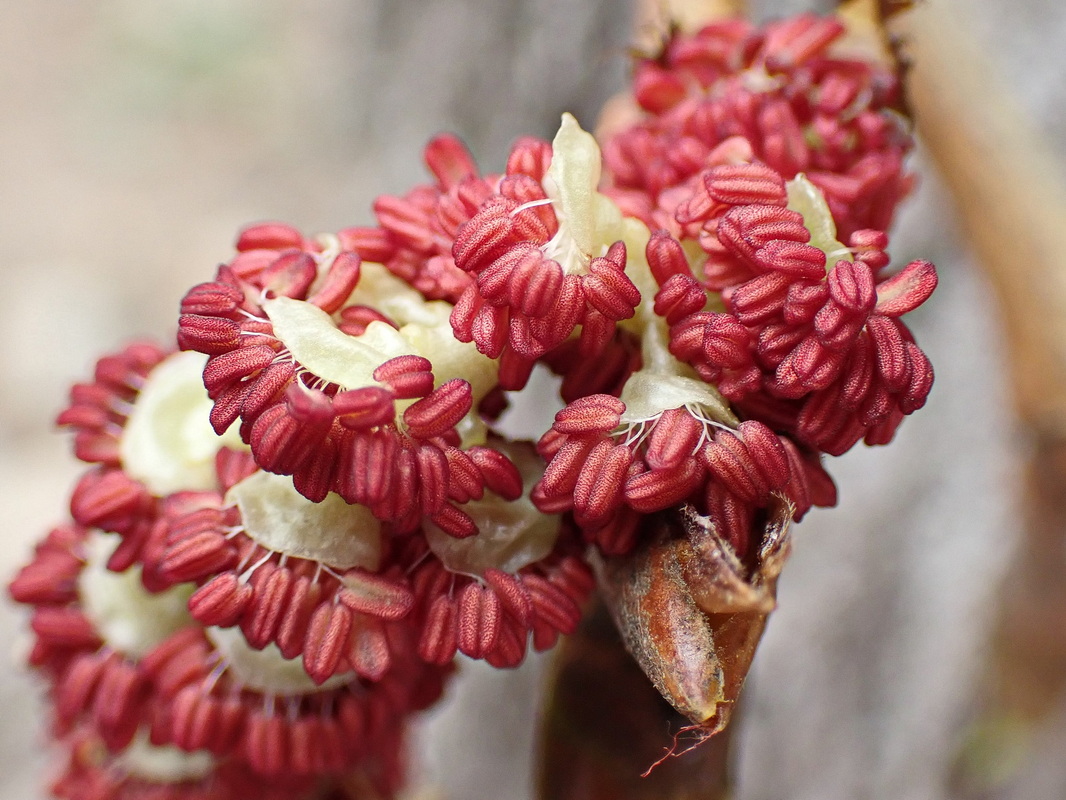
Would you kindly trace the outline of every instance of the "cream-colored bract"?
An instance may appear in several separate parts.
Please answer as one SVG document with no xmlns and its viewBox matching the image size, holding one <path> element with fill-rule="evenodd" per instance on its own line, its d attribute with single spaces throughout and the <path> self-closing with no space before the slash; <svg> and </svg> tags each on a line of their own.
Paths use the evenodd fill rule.
<svg viewBox="0 0 1066 800">
<path fill-rule="evenodd" d="M 326 382 L 348 389 L 377 385 L 371 374 L 385 361 L 403 355 L 413 354 L 413 350 L 396 329 L 386 323 L 378 321 L 371 322 L 361 336 L 351 336 L 338 329 L 330 315 L 312 303 L 282 296 L 264 300 L 262 306 L 273 328 L 273 334 L 289 352 L 294 360 L 311 373 Z"/>
<path fill-rule="evenodd" d="M 801 173 L 786 183 L 789 209 L 799 212 L 804 217 L 804 225 L 811 234 L 810 245 L 820 249 L 827 255 L 827 271 L 839 260 L 853 261 L 853 257 L 849 249 L 837 239 L 836 225 L 822 192 Z"/>
<path fill-rule="evenodd" d="M 729 427 L 736 427 L 738 421 L 725 401 L 713 386 L 700 380 L 679 375 L 641 371 L 636 372 L 627 382 L 620 397 L 627 407 L 621 416 L 622 425 L 633 425 L 655 418 L 664 411 L 685 406 L 697 417 L 711 423 L 717 423 Z"/>
<path fill-rule="evenodd" d="M 174 633 L 194 621 L 186 608 L 194 587 L 189 584 L 180 585 L 156 594 L 147 592 L 141 582 L 141 567 L 134 566 L 121 573 L 107 570 L 107 561 L 120 542 L 119 535 L 92 530 L 85 543 L 86 564 L 78 578 L 78 594 L 84 611 L 102 640 L 113 650 L 133 659 L 142 657 Z"/>
<path fill-rule="evenodd" d="M 621 212 L 611 200 L 598 191 L 602 159 L 599 147 L 592 135 L 583 130 L 571 114 L 565 113 L 559 130 L 552 143 L 552 160 L 543 182 L 546 193 L 551 200 L 559 225 L 557 233 L 542 249 L 545 254 L 559 263 L 566 274 L 585 274 L 591 258 L 603 255 L 612 243 L 626 238 L 626 228 Z"/>
<path fill-rule="evenodd" d="M 212 404 L 203 385 L 202 374 L 208 357 L 197 352 L 179 352 L 167 357 L 151 371 L 133 403 L 119 443 L 122 466 L 128 475 L 141 482 L 157 497 L 186 490 L 209 490 L 216 487 L 215 456 L 222 447 L 244 448 L 234 426 L 220 438 L 212 428 L 209 419 Z"/>
<path fill-rule="evenodd" d="M 251 539 L 266 549 L 285 555 L 315 561 L 337 569 L 360 567 L 373 571 L 379 567 L 381 555 L 381 525 L 365 506 L 346 503 L 340 496 L 330 492 L 322 502 L 314 503 L 297 492 L 290 477 L 260 471 L 254 473 L 231 488 L 226 496 L 226 503 L 236 505 L 241 514 L 243 531 Z"/>
<path fill-rule="evenodd" d="M 479 534 L 458 540 L 427 521 L 424 527 L 429 546 L 447 568 L 456 573 L 479 576 L 491 568 L 513 573 L 548 556 L 554 547 L 560 531 L 560 519 L 558 515 L 545 514 L 537 510 L 529 498 L 529 493 L 543 471 L 541 462 L 532 449 L 521 444 L 494 442 L 493 447 L 508 456 L 520 471 L 523 479 L 523 496 L 515 501 L 507 501 L 492 493 L 487 493 L 483 499 L 466 503 L 461 507 L 477 522 Z"/>
<path fill-rule="evenodd" d="M 215 767 L 217 762 L 209 752 L 203 751 L 186 752 L 173 745 L 156 746 L 150 743 L 148 731 L 140 729 L 126 749 L 116 756 L 117 767 L 133 777 L 157 784 L 173 784 L 197 780 L 206 777 Z"/>
<path fill-rule="evenodd" d="M 332 676 L 321 684 L 316 684 L 305 671 L 301 656 L 286 660 L 276 644 L 270 644 L 261 650 L 252 649 L 239 628 L 226 628 L 210 627 L 205 629 L 205 635 L 222 657 L 233 680 L 243 687 L 261 692 L 267 695 L 280 695 L 289 696 L 310 694 L 327 691 L 351 683 L 354 673 L 348 672 Z"/>
<path fill-rule="evenodd" d="M 351 336 L 340 330 L 329 315 L 311 303 L 284 297 L 263 300 L 263 308 L 272 325 L 274 334 L 297 363 L 324 382 L 348 389 L 379 385 L 373 378 L 373 372 L 386 361 L 402 355 L 422 356 L 431 362 L 436 386 L 457 377 L 470 382 L 475 405 L 497 384 L 498 364 L 480 353 L 473 343 L 464 343 L 455 339 L 450 322 L 451 306 L 443 301 L 427 301 L 393 276 L 381 272 L 384 268 L 374 264 L 365 264 L 359 286 L 368 283 L 363 294 L 358 287 L 351 300 L 368 305 L 372 303 L 400 326 L 399 330 L 381 321 L 372 321 L 361 335 Z M 397 401 L 398 416 L 414 401 Z M 385 299 L 394 287 L 397 291 L 389 300 Z"/>
</svg>

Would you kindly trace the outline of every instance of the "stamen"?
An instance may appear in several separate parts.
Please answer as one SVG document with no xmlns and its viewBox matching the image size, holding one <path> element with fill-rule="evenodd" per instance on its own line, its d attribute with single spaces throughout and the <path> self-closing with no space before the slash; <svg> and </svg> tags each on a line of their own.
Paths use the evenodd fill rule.
<svg viewBox="0 0 1066 800">
<path fill-rule="evenodd" d="M 519 213 L 530 208 L 551 204 L 555 202 L 552 198 L 544 198 L 544 199 L 529 201 L 512 210 L 509 215 L 513 217 Z"/>
</svg>

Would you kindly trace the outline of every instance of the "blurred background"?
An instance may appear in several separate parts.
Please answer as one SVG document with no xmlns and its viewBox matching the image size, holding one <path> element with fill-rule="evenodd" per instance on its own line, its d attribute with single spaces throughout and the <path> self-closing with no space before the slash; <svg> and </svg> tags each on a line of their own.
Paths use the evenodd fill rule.
<svg viewBox="0 0 1066 800">
<path fill-rule="evenodd" d="M 370 202 L 379 193 L 402 193 L 424 178 L 420 148 L 438 130 L 456 131 L 487 170 L 501 169 L 509 144 L 522 133 L 551 137 L 564 109 L 592 128 L 601 103 L 623 86 L 632 21 L 628 3 L 584 0 L 87 0 L 0 4 L 0 369 L 0 496 L 7 520 L 0 569 L 5 584 L 49 526 L 65 518 L 67 494 L 79 470 L 52 424 L 72 382 L 88 378 L 96 358 L 137 337 L 170 338 L 182 294 L 228 258 L 237 230 L 250 222 L 280 218 L 313 233 L 371 221 Z M 892 234 L 894 263 L 922 257 L 938 263 L 942 286 L 910 324 L 938 371 L 929 405 L 904 425 L 892 447 L 852 452 L 828 465 L 840 488 L 840 507 L 810 514 L 796 533 L 795 553 L 783 576 L 780 598 L 747 688 L 746 710 L 736 734 L 736 797 L 752 800 L 952 797 L 960 762 L 971 756 L 1003 579 L 1019 545 L 1021 468 L 1030 446 L 1013 413 L 1000 313 L 954 217 L 951 199 L 920 149 L 914 160 L 922 182 Z M 528 798 L 536 708 L 544 657 L 510 674 L 466 664 L 444 707 L 423 723 L 411 746 L 419 782 L 448 799 Z M 1060 153 L 1066 153 L 1066 6 L 1058 0 L 927 0 L 947 9 L 971 34 L 1022 110 Z M 0 797 L 37 800 L 48 772 L 40 686 L 22 671 L 26 615 L 6 602 L 0 609 L 0 640 L 8 643 L 0 668 Z M 978 797 L 1035 798 L 1066 797 L 1066 706 L 1052 706 L 1031 740 L 998 734 L 984 763 L 994 772 Z M 813 7 L 811 2 L 752 2 L 761 18 Z"/>
</svg>

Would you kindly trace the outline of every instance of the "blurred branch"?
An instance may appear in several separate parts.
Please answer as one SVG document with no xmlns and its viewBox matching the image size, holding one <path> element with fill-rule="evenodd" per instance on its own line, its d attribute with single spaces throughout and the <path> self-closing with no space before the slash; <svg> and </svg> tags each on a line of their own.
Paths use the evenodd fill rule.
<svg viewBox="0 0 1066 800">
<path fill-rule="evenodd" d="M 964 15 L 950 13 L 950 4 L 931 2 L 923 4 L 906 22 L 907 52 L 913 63 L 909 88 L 918 128 L 955 199 L 963 227 L 998 294 L 1010 344 L 1010 363 L 1016 402 L 1022 419 L 1042 435 L 1066 438 L 1066 269 L 1059 241 L 1066 218 L 1066 187 L 1060 162 L 995 74 L 992 62 L 965 33 Z"/>
<path fill-rule="evenodd" d="M 1064 165 L 995 74 L 993 63 L 966 33 L 962 9 L 953 14 L 949 3 L 928 2 L 906 26 L 907 51 L 913 62 L 910 91 L 918 129 L 954 198 L 966 237 L 996 290 L 1007 334 L 1011 383 L 1018 412 L 1033 443 L 1026 474 L 1021 547 L 1006 580 L 981 713 L 959 763 L 956 789 L 964 796 L 982 796 L 1008 780 L 1024 763 L 1026 747 L 1049 711 L 1056 709 L 1066 688 L 1066 372 L 1066 257 L 1058 243 L 1066 217 Z"/>
<path fill-rule="evenodd" d="M 640 776 L 673 745 L 672 733 L 690 722 L 671 708 L 626 651 L 609 615 L 601 603 L 587 614 L 579 631 L 561 643 L 553 664 L 551 689 L 542 726 L 538 771 L 537 797 L 541 800 L 724 800 L 729 796 L 727 766 L 730 727 L 686 753 L 663 761 L 645 779 Z"/>
</svg>

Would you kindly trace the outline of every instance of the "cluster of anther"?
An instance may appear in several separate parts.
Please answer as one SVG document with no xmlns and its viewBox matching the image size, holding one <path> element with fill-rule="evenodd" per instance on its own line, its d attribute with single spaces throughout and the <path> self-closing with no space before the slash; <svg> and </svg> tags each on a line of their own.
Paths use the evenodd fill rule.
<svg viewBox="0 0 1066 800">
<path fill-rule="evenodd" d="M 626 273 L 626 247 L 623 241 L 602 242 L 597 227 L 596 189 L 600 171 L 598 147 L 568 114 L 559 133 L 566 147 L 554 158 L 535 160 L 511 155 L 508 173 L 474 216 L 458 229 L 453 250 L 456 265 L 476 278 L 457 302 L 451 318 L 456 337 L 463 341 L 474 341 L 481 353 L 501 360 L 501 385 L 507 389 L 522 388 L 535 361 L 567 340 L 579 326 L 582 352 L 586 356 L 601 352 L 614 334 L 616 323 L 633 316 L 642 296 Z"/>
<path fill-rule="evenodd" d="M 914 261 L 891 278 L 880 275 L 888 263 L 886 235 L 879 231 L 855 231 L 846 248 L 836 241 L 833 220 L 816 189 L 801 176 L 788 183 L 764 165 L 750 164 L 715 168 L 706 174 L 702 189 L 688 205 L 684 220 L 696 226 L 709 254 L 702 283 L 693 276 L 681 244 L 662 232 L 654 237 L 648 248 L 649 265 L 660 287 L 655 308 L 671 326 L 671 353 L 691 365 L 739 408 L 770 416 L 778 429 L 819 450 L 838 456 L 864 437 L 869 445 L 889 442 L 903 416 L 922 406 L 932 385 L 932 367 L 899 317 L 923 303 L 937 286 L 936 270 L 926 261 Z M 725 312 L 706 310 L 705 285 L 721 291 Z"/>
<path fill-rule="evenodd" d="M 586 536 L 608 554 L 626 553 L 636 542 L 640 517 L 691 500 L 712 517 L 721 536 L 732 543 L 739 556 L 746 553 L 755 510 L 768 504 L 772 492 L 787 492 L 797 454 L 764 424 L 753 420 L 740 423 L 735 429 L 717 421 L 696 403 L 662 410 L 649 417 L 628 418 L 626 402 L 610 395 L 592 395 L 571 403 L 557 415 L 551 430 L 540 440 L 539 451 L 549 462 L 534 497 L 542 510 L 556 512 L 571 510 Z"/>
<path fill-rule="evenodd" d="M 437 182 L 418 186 L 402 197 L 383 195 L 374 200 L 374 211 L 379 223 L 378 228 L 356 227 L 343 230 L 340 235 L 364 260 L 383 264 L 394 274 L 430 300 L 442 299 L 455 303 L 470 285 L 471 277 L 455 265 L 452 250 L 460 226 L 474 216 L 480 207 L 496 193 L 501 176 L 492 175 L 481 177 L 472 156 L 459 139 L 445 134 L 436 137 L 425 147 L 424 160 Z M 551 150 L 543 140 L 528 137 L 518 141 L 512 149 L 507 173 L 544 174 Z"/>
<path fill-rule="evenodd" d="M 419 609 L 414 618 L 420 629 L 419 655 L 429 663 L 442 664 L 450 663 L 458 652 L 500 668 L 516 667 L 524 660 L 529 644 L 538 652 L 551 648 L 561 634 L 573 633 L 582 617 L 582 604 L 594 587 L 592 574 L 575 539 L 567 532 L 563 533 L 564 544 L 553 547 L 547 556 L 517 569 L 507 565 L 485 567 L 481 574 L 462 573 L 450 567 L 448 562 L 432 551 L 415 559 L 420 563 L 412 575 L 412 582 Z M 411 540 L 416 552 L 424 544 Z"/>
<path fill-rule="evenodd" d="M 308 252 L 277 236 L 266 241 L 255 228 L 241 237 L 237 259 L 220 269 L 216 281 L 195 287 L 183 299 L 178 338 L 182 347 L 209 355 L 203 381 L 214 403 L 210 421 L 219 434 L 240 419 L 240 432 L 261 468 L 292 477 L 300 493 L 316 501 L 334 491 L 349 502 L 367 506 L 378 517 L 410 531 L 425 514 L 458 536 L 474 532 L 469 519 L 453 501 L 487 486 L 504 493 L 515 483 L 513 467 L 478 446 L 462 451 L 457 426 L 471 410 L 474 399 L 469 381 L 456 377 L 434 387 L 433 364 L 402 335 L 397 322 L 359 301 L 360 259 L 353 251 Z M 321 287 L 316 285 L 323 261 L 328 261 Z"/>
<path fill-rule="evenodd" d="M 672 214 L 699 172 L 729 160 L 760 160 L 790 179 L 801 172 L 822 190 L 844 237 L 863 228 L 885 229 L 913 181 L 901 163 L 912 142 L 892 108 L 899 103 L 900 86 L 893 72 L 843 52 L 836 56 L 833 46 L 844 38 L 845 27 L 838 19 L 804 15 L 756 28 L 743 19 L 713 23 L 692 36 L 676 33 L 664 44 L 661 54 L 639 61 L 634 78 L 634 95 L 647 116 L 608 139 L 603 150 L 613 187 L 611 192 L 629 212 L 641 217 L 653 228 L 670 227 Z"/>
<path fill-rule="evenodd" d="M 290 800 L 294 798 L 327 797 L 313 794 L 313 781 L 306 777 L 274 776 L 267 782 L 245 765 L 232 760 L 213 765 L 209 758 L 201 758 L 175 768 L 167 762 L 174 758 L 176 748 L 155 746 L 138 739 L 126 752 L 110 754 L 90 728 L 81 727 L 69 736 L 69 750 L 62 770 L 50 786 L 52 795 L 63 800 L 215 800 Z M 341 800 L 342 795 L 331 795 L 330 800 Z"/>
<path fill-rule="evenodd" d="M 357 506 L 348 506 L 336 494 L 315 505 L 298 496 L 287 479 L 259 472 L 232 488 L 228 505 L 221 495 L 198 508 L 169 517 L 154 568 L 167 584 L 197 583 L 188 605 L 192 616 L 204 626 L 239 629 L 250 646 L 258 651 L 275 644 L 285 659 L 302 658 L 303 669 L 319 685 L 336 674 L 351 671 L 372 681 L 382 678 L 393 665 L 386 625 L 406 617 L 415 599 L 397 570 L 381 571 L 381 523 Z"/>
<path fill-rule="evenodd" d="M 29 662 L 43 670 L 53 681 L 56 718 L 61 734 L 87 720 L 107 748 L 117 751 L 127 747 L 150 712 L 151 685 L 139 661 L 145 624 L 164 632 L 182 614 L 186 596 L 179 591 L 149 597 L 140 586 L 136 569 L 119 574 L 108 571 L 104 565 L 110 544 L 102 538 L 106 535 L 75 525 L 54 528 L 36 550 L 34 560 L 20 571 L 9 587 L 14 600 L 34 607 L 31 626 L 36 638 Z M 115 604 L 131 596 L 140 596 L 145 605 L 120 620 Z"/>
<path fill-rule="evenodd" d="M 122 468 L 121 438 L 133 403 L 145 382 L 148 373 L 167 356 L 167 352 L 151 343 L 138 343 L 127 346 L 119 353 L 101 358 L 97 363 L 92 382 L 75 384 L 70 391 L 70 405 L 57 417 L 57 424 L 74 430 L 74 454 L 81 460 L 98 466 L 83 475 L 73 493 L 70 511 L 77 524 L 122 533 L 125 544 L 114 554 L 114 569 L 126 569 L 136 560 L 149 534 L 156 513 L 156 499 L 142 483 L 129 476 Z"/>
<path fill-rule="evenodd" d="M 400 742 L 408 715 L 437 701 L 451 665 L 431 665 L 417 658 L 412 628 L 390 630 L 389 651 L 397 656 L 372 680 L 342 670 L 317 683 L 297 659 L 290 659 L 241 628 L 204 627 L 189 617 L 192 587 L 184 583 L 149 595 L 142 585 L 139 566 L 118 573 L 106 568 L 108 552 L 119 542 L 116 536 L 75 526 L 53 529 L 9 587 L 14 600 L 34 606 L 32 626 L 36 639 L 31 659 L 52 681 L 58 734 L 71 737 L 74 758 L 78 747 L 93 741 L 101 751 L 96 760 L 113 759 L 108 782 L 95 772 L 90 777 L 113 789 L 112 780 L 131 790 L 144 782 L 160 798 L 217 796 L 194 793 L 213 786 L 225 800 L 268 795 L 282 785 L 278 798 L 306 798 L 325 775 L 341 775 L 368 762 L 383 790 L 398 786 L 402 771 Z M 92 788 L 75 781 L 68 788 L 75 798 Z M 325 630 L 318 635 L 327 641 L 334 631 Z M 232 795 L 224 787 L 245 792 Z"/>
<path fill-rule="evenodd" d="M 285 680 L 279 680 L 275 666 L 259 674 L 256 655 L 231 632 L 193 627 L 170 636 L 142 659 L 143 668 L 152 680 L 161 705 L 152 722 L 153 740 L 170 742 L 186 752 L 206 752 L 221 758 L 235 753 L 260 776 L 305 777 L 341 774 L 367 759 L 397 771 L 398 743 L 407 715 L 434 702 L 439 697 L 447 672 L 411 657 L 410 649 L 380 681 L 368 682 L 349 676 L 317 688 L 311 685 L 297 662 Z M 269 682 L 258 680 L 270 672 Z M 270 658 L 258 659 L 265 665 Z"/>
</svg>

